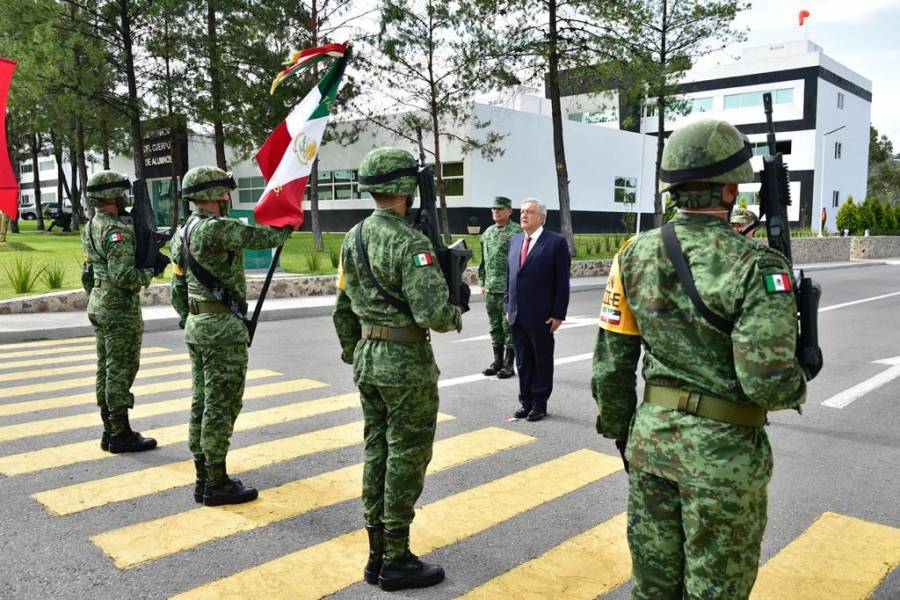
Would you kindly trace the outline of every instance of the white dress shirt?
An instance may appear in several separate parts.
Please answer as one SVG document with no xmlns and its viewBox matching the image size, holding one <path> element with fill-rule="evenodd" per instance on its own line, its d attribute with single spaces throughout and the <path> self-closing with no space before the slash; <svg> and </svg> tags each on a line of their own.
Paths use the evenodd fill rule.
<svg viewBox="0 0 900 600">
<path fill-rule="evenodd" d="M 540 226 L 535 232 L 529 235 L 525 232 L 525 237 L 530 239 L 529 246 L 526 255 L 530 254 L 534 247 L 543 230 L 543 226 Z"/>
</svg>

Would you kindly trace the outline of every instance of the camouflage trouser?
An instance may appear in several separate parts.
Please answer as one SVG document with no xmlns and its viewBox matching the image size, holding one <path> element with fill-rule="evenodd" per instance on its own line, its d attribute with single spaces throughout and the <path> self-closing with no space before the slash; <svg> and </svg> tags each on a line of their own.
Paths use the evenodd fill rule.
<svg viewBox="0 0 900 600">
<path fill-rule="evenodd" d="M 490 336 L 493 346 L 512 347 L 512 341 L 507 316 L 503 306 L 504 293 L 497 293 L 489 292 L 485 294 L 485 304 L 489 320 Z"/>
<path fill-rule="evenodd" d="M 214 346 L 210 345 L 188 344 L 192 364 L 193 394 L 189 427 L 189 448 L 196 458 L 205 457 L 206 464 L 217 464 L 225 461 L 234 424 L 241 410 L 248 359 L 247 345 L 242 344 Z"/>
<path fill-rule="evenodd" d="M 685 485 L 636 469 L 632 464 L 629 477 L 628 539 L 632 557 L 632 599 L 651 600 L 691 598 L 727 599 L 747 599 L 757 575 L 760 546 L 767 519 L 766 480 L 761 482 L 748 481 L 746 485 L 724 485 L 716 488 Z"/>
<path fill-rule="evenodd" d="M 373 524 L 383 523 L 387 529 L 397 530 L 407 527 L 413 520 L 415 503 L 422 492 L 427 465 L 431 459 L 438 407 L 438 390 L 435 384 L 419 387 L 394 387 L 360 384 L 359 388 L 365 423 L 365 459 L 362 496 L 366 522 Z"/>
<path fill-rule="evenodd" d="M 136 319 L 130 318 L 104 318 L 106 315 L 88 314 L 95 332 L 97 361 L 96 378 L 96 393 L 98 406 L 107 408 L 112 417 L 124 416 L 134 404 L 134 397 L 130 390 L 132 386 L 139 368 L 143 329 L 143 322 L 139 314 Z"/>
</svg>

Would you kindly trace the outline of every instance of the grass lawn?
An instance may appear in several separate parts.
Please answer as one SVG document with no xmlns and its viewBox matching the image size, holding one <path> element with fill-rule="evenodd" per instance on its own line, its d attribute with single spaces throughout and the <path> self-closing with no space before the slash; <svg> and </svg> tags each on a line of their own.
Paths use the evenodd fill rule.
<svg viewBox="0 0 900 600">
<path fill-rule="evenodd" d="M 37 269 L 46 266 L 64 271 L 62 286 L 54 290 L 50 290 L 45 276 L 39 277 L 32 290 L 27 294 L 34 294 L 80 288 L 82 253 L 79 233 L 37 232 L 35 221 L 20 221 L 20 234 L 8 233 L 6 243 L 0 244 L 0 300 L 17 296 L 6 272 L 16 264 L 17 259 Z M 293 234 L 282 253 L 281 265 L 288 273 L 327 275 L 335 273 L 341 244 L 344 233 L 324 233 L 325 253 L 314 253 L 312 233 L 300 232 Z M 609 258 L 626 238 L 624 234 L 576 235 L 577 259 Z M 473 250 L 473 258 L 470 264 L 476 265 L 480 262 L 481 252 L 478 236 L 464 236 L 468 247 Z M 154 284 L 170 281 L 171 269 L 162 276 L 154 279 Z M 455 240 L 463 236 L 453 236 Z"/>
</svg>

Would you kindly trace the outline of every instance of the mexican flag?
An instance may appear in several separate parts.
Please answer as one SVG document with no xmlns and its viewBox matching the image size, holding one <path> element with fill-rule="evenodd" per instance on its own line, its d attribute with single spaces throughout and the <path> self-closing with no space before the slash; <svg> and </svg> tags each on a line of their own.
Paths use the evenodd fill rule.
<svg viewBox="0 0 900 600">
<path fill-rule="evenodd" d="M 330 108 L 334 100 L 351 52 L 349 42 L 342 44 L 334 44 L 304 51 L 303 57 L 316 56 L 337 56 L 336 60 L 319 83 L 272 133 L 256 154 L 256 160 L 267 185 L 254 211 L 255 220 L 259 223 L 277 227 L 288 226 L 299 228 L 303 222 L 302 202 L 312 165 L 316 157 L 329 118 Z"/>
<path fill-rule="evenodd" d="M 0 210 L 12 220 L 17 219 L 19 187 L 13 168 L 8 151 L 5 125 L 7 96 L 13 74 L 16 68 L 16 63 L 10 59 L 0 58 Z"/>
<path fill-rule="evenodd" d="M 776 273 L 774 274 L 768 274 L 764 276 L 764 281 L 767 292 L 772 293 L 792 291 L 790 276 L 786 273 Z"/>
</svg>

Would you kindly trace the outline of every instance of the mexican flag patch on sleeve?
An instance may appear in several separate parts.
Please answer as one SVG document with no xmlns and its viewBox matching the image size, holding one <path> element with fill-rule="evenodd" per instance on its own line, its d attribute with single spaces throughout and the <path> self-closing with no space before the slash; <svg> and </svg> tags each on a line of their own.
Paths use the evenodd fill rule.
<svg viewBox="0 0 900 600">
<path fill-rule="evenodd" d="M 431 265 L 434 261 L 433 256 L 428 252 L 424 252 L 413 256 L 413 262 L 416 267 L 421 267 Z"/>
<path fill-rule="evenodd" d="M 117 242 L 121 241 L 125 238 L 124 237 L 121 233 L 115 232 L 108 235 L 108 241 L 113 242 Z"/>
<path fill-rule="evenodd" d="M 776 293 L 788 292 L 793 291 L 789 274 L 785 273 L 773 273 L 764 275 L 763 279 L 766 291 L 771 294 Z"/>
</svg>

